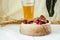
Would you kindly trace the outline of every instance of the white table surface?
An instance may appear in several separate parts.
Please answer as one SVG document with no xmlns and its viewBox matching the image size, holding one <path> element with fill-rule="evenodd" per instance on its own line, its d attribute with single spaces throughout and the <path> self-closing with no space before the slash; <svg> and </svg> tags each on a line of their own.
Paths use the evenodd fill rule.
<svg viewBox="0 0 60 40">
<path fill-rule="evenodd" d="M 7 25 L 3 27 L 0 27 L 0 40 L 60 40 L 60 25 L 51 25 L 52 31 L 52 33 L 48 35 L 44 36 L 37 37 L 22 35 L 24 34 L 20 34 L 19 29 L 20 31 L 20 25 L 14 24 L 16 25 L 12 24 L 14 25 Z"/>
</svg>

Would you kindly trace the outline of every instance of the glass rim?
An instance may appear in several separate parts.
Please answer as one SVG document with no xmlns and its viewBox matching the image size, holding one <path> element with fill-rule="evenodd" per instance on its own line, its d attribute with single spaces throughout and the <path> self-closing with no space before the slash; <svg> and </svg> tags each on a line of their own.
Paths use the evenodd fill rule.
<svg viewBox="0 0 60 40">
<path fill-rule="evenodd" d="M 28 5 L 26 4 L 30 5 L 33 4 L 31 5 L 35 5 L 35 1 L 35 0 L 34 1 L 34 2 L 27 2 L 22 0 L 21 3 L 23 5 Z"/>
</svg>

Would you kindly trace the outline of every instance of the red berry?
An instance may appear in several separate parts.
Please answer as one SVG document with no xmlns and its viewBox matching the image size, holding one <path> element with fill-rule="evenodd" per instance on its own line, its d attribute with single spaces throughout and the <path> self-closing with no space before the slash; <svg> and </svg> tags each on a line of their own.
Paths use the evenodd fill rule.
<svg viewBox="0 0 60 40">
<path fill-rule="evenodd" d="M 44 23 L 42 24 L 47 23 L 47 20 L 40 20 Z"/>
<path fill-rule="evenodd" d="M 21 21 L 25 24 L 27 24 L 27 20 L 25 20 Z"/>
<path fill-rule="evenodd" d="M 35 23 L 40 21 L 38 20 L 36 20 Z"/>
<path fill-rule="evenodd" d="M 40 19 L 40 21 L 45 21 L 41 19 Z"/>
<path fill-rule="evenodd" d="M 47 23 L 42 21 L 42 24 L 46 24 Z"/>
<path fill-rule="evenodd" d="M 30 21 L 27 21 L 27 24 L 30 24 Z"/>
<path fill-rule="evenodd" d="M 30 24 L 34 22 L 32 21 L 30 21 Z"/>
<path fill-rule="evenodd" d="M 27 24 L 32 24 L 29 22 L 27 22 Z"/>
<path fill-rule="evenodd" d="M 27 24 L 29 24 L 33 23 L 33 20 L 31 20 L 29 21 L 28 19 Z"/>
<path fill-rule="evenodd" d="M 47 23 L 47 20 L 43 20 L 43 22 Z"/>
<path fill-rule="evenodd" d="M 48 23 L 49 23 L 48 19 L 47 22 Z"/>
<path fill-rule="evenodd" d="M 27 22 L 22 22 L 25 24 L 27 24 Z"/>
<path fill-rule="evenodd" d="M 36 24 L 39 24 L 39 21 L 36 21 Z"/>
<path fill-rule="evenodd" d="M 42 22 L 39 22 L 39 24 L 42 24 Z"/>
</svg>

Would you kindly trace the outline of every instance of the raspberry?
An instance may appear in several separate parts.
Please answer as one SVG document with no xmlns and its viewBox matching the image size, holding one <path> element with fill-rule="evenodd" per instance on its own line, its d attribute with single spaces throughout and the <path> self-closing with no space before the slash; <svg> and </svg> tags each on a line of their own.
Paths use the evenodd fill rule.
<svg viewBox="0 0 60 40">
<path fill-rule="evenodd" d="M 25 20 L 21 21 L 25 24 L 27 24 L 27 20 Z"/>
<path fill-rule="evenodd" d="M 27 24 L 30 24 L 30 21 L 27 21 Z"/>
<path fill-rule="evenodd" d="M 47 23 L 42 21 L 42 24 L 46 24 Z"/>
<path fill-rule="evenodd" d="M 25 24 L 30 24 L 34 22 L 34 23 L 42 25 L 40 24 L 45 24 L 50 22 L 47 20 L 46 19 L 42 14 L 40 17 L 35 18 L 32 20 L 28 20 L 24 19 L 22 22 Z"/>
<path fill-rule="evenodd" d="M 39 21 L 36 21 L 36 24 L 39 24 Z"/>
<path fill-rule="evenodd" d="M 40 26 L 42 23 L 43 22 L 39 22 Z"/>
<path fill-rule="evenodd" d="M 29 20 L 28 19 L 27 24 L 29 24 L 33 23 L 33 20 Z"/>
<path fill-rule="evenodd" d="M 47 22 L 48 23 L 49 23 L 48 19 Z"/>
<path fill-rule="evenodd" d="M 37 18 L 35 18 L 34 21 L 36 24 L 36 21 L 40 20 Z"/>
<path fill-rule="evenodd" d="M 33 23 L 33 21 L 30 21 L 30 23 Z"/>
</svg>

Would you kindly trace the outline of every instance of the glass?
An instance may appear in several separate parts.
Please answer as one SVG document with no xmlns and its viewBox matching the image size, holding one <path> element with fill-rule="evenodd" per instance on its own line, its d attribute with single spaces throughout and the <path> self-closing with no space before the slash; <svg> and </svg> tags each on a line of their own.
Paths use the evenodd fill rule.
<svg viewBox="0 0 60 40">
<path fill-rule="evenodd" d="M 34 7 L 35 1 L 33 0 L 23 0 L 22 3 L 24 15 L 24 19 L 31 20 L 34 18 Z"/>
</svg>

